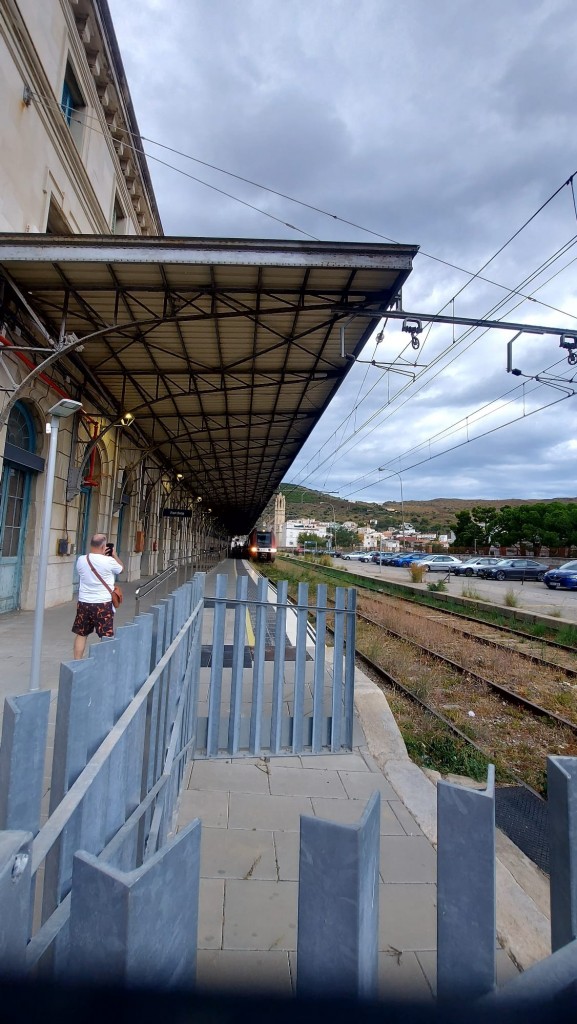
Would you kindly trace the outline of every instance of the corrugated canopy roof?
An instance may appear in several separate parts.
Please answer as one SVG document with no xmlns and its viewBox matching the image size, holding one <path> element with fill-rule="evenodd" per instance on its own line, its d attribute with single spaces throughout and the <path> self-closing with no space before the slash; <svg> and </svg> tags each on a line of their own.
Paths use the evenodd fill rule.
<svg viewBox="0 0 577 1024">
<path fill-rule="evenodd" d="M 182 472 L 193 494 L 200 494 L 230 532 L 243 533 L 252 527 L 353 363 L 340 354 L 340 324 L 346 322 L 346 353 L 358 354 L 379 319 L 349 319 L 356 309 L 390 305 L 409 274 L 417 247 L 404 245 L 204 239 L 0 235 L 0 264 L 57 340 L 65 315 L 65 330 L 86 341 L 82 352 L 74 358 L 99 385 L 113 410 L 132 413 L 144 440 L 174 472 Z"/>
</svg>

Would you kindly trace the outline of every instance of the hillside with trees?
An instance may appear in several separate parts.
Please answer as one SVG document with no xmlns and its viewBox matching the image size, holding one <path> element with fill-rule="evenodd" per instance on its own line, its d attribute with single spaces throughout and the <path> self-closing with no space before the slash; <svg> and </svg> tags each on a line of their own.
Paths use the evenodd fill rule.
<svg viewBox="0 0 577 1024">
<path fill-rule="evenodd" d="M 508 498 L 500 500 L 438 498 L 429 500 L 404 500 L 404 518 L 419 532 L 445 533 L 452 530 L 459 536 L 472 538 L 461 542 L 464 546 L 487 546 L 486 539 L 493 527 L 497 530 L 498 513 L 503 512 L 503 518 L 498 519 L 501 539 L 494 538 L 488 542 L 500 545 L 519 543 L 539 544 L 556 547 L 566 547 L 577 542 L 577 537 L 571 542 L 559 538 L 573 536 L 571 523 L 577 522 L 577 497 L 559 497 L 549 501 Z M 380 503 L 346 500 L 336 496 L 289 483 L 281 485 L 280 489 L 286 499 L 286 519 L 311 518 L 328 521 L 334 516 L 337 523 L 352 521 L 361 526 L 372 525 L 380 531 L 398 526 L 401 520 L 401 506 L 398 488 Z M 271 501 L 265 515 L 272 519 L 274 505 Z M 520 531 L 531 535 L 521 539 L 509 539 L 518 535 Z"/>
</svg>

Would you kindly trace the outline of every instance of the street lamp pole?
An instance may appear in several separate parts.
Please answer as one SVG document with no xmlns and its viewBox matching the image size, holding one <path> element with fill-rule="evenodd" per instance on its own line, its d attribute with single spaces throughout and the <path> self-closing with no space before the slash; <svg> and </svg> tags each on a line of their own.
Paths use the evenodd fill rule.
<svg viewBox="0 0 577 1024">
<path fill-rule="evenodd" d="M 332 540 L 333 546 L 333 550 L 336 550 L 336 519 L 334 505 L 328 502 L 321 502 L 321 504 L 325 505 L 331 508 L 333 516 L 332 524 L 333 528 L 333 536 Z"/>
<path fill-rule="evenodd" d="M 402 477 L 399 471 L 390 470 L 388 467 L 379 467 L 379 472 L 388 472 L 399 477 L 400 485 L 401 512 L 402 518 L 402 541 L 403 551 L 405 548 L 405 523 L 404 510 L 403 487 Z"/>
<path fill-rule="evenodd" d="M 40 663 L 44 617 L 48 557 L 57 448 L 59 421 L 63 418 L 70 416 L 82 407 L 80 402 L 68 399 L 62 399 L 49 410 L 51 418 L 46 431 L 50 433 L 50 441 L 48 463 L 46 473 L 46 485 L 44 499 L 43 518 L 39 559 L 36 601 L 31 656 L 29 691 L 37 691 L 40 687 Z"/>
</svg>

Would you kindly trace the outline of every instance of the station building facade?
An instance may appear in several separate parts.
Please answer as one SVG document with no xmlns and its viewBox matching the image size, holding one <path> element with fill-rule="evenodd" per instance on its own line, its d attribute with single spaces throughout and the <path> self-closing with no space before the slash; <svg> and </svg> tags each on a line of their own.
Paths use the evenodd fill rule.
<svg viewBox="0 0 577 1024">
<path fill-rule="evenodd" d="M 4 141 L 0 153 L 0 231 L 12 233 L 162 235 L 162 227 L 124 71 L 106 0 L 0 0 L 0 100 Z M 82 412 L 60 423 L 46 597 L 48 607 L 71 599 L 76 588 L 75 563 L 94 532 L 103 531 L 115 542 L 130 579 L 153 574 L 181 551 L 201 542 L 202 516 L 164 518 L 165 509 L 192 507 L 195 500 L 147 450 L 135 423 L 120 410 L 114 416 L 102 390 L 77 360 L 67 360 L 63 368 L 56 362 L 34 379 L 11 408 L 0 435 L 0 612 L 34 608 L 48 440 L 46 428 L 50 408 L 63 396 L 82 401 Z M 7 410 L 11 395 L 35 365 L 27 346 L 47 344 L 32 309 L 26 311 L 25 296 L 17 305 L 8 286 L 0 294 L 0 412 Z"/>
</svg>

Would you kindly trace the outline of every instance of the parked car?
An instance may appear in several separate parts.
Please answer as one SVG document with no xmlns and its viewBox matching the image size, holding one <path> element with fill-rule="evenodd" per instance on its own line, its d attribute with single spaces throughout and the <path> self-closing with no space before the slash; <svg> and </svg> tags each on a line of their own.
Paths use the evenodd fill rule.
<svg viewBox="0 0 577 1024">
<path fill-rule="evenodd" d="M 368 550 L 363 552 L 360 560 L 364 562 L 368 562 L 372 561 L 373 556 L 379 553 L 372 550 Z"/>
<path fill-rule="evenodd" d="M 560 588 L 577 590 L 577 560 L 573 560 L 563 564 L 559 567 L 548 571 L 543 578 L 544 582 L 549 589 L 555 589 Z"/>
<path fill-rule="evenodd" d="M 530 558 L 508 558 L 499 560 L 496 565 L 486 567 L 480 570 L 478 575 L 484 578 L 500 580 L 533 580 L 542 581 L 549 568 L 547 565 Z"/>
<path fill-rule="evenodd" d="M 439 554 L 430 554 L 420 559 L 419 564 L 425 566 L 427 571 L 446 571 L 444 572 L 454 571 L 454 568 L 462 564 L 460 559 L 453 555 Z"/>
<path fill-rule="evenodd" d="M 476 556 L 466 560 L 450 570 L 456 575 L 463 575 L 469 577 L 480 574 L 481 569 L 495 565 L 501 560 L 497 557 L 487 556 Z"/>
<path fill-rule="evenodd" d="M 393 560 L 398 556 L 398 552 L 381 552 L 383 553 L 376 552 L 372 557 L 372 563 L 383 565 L 392 564 Z"/>
<path fill-rule="evenodd" d="M 343 560 L 356 560 L 361 561 L 365 560 L 366 554 L 364 551 L 357 551 L 355 552 L 350 552 L 343 555 Z"/>
<path fill-rule="evenodd" d="M 406 566 L 412 564 L 412 562 L 419 560 L 423 557 L 423 554 L 418 552 L 403 552 L 396 555 L 392 561 L 391 564 L 395 566 Z"/>
</svg>

